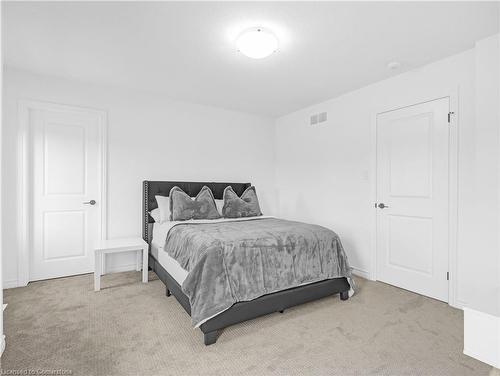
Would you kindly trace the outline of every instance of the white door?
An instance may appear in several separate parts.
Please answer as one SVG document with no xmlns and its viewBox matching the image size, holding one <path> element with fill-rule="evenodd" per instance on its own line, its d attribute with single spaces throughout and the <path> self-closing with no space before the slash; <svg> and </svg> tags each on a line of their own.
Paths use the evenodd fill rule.
<svg viewBox="0 0 500 376">
<path fill-rule="evenodd" d="M 101 205 L 100 199 L 101 179 L 101 128 L 100 116 L 95 113 L 69 109 L 58 110 L 47 107 L 47 109 L 31 109 L 29 115 L 29 123 L 31 135 L 32 175 L 32 242 L 30 260 L 30 281 L 86 273 L 93 271 L 93 243 L 100 237 Z"/>
<path fill-rule="evenodd" d="M 377 121 L 377 279 L 390 284 L 444 301 L 448 301 L 448 220 L 449 130 L 448 116 L 449 110 L 449 97 L 379 114 Z"/>
</svg>

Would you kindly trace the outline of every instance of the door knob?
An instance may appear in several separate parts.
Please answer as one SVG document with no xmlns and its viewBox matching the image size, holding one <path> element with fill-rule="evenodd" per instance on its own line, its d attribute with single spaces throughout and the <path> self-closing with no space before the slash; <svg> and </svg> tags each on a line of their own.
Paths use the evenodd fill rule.
<svg viewBox="0 0 500 376">
<path fill-rule="evenodd" d="M 91 200 L 87 202 L 83 202 L 83 204 L 90 205 L 95 205 L 96 203 L 96 201 L 95 200 Z"/>
<path fill-rule="evenodd" d="M 388 208 L 390 207 L 386 205 L 383 203 L 379 203 L 378 206 L 378 208 L 382 209 L 386 208 Z"/>
</svg>

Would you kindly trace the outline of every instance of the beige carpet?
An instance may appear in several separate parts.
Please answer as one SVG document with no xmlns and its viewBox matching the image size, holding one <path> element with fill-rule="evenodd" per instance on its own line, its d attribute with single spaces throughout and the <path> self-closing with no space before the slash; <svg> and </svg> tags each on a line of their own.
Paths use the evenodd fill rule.
<svg viewBox="0 0 500 376">
<path fill-rule="evenodd" d="M 73 375 L 325 375 L 488 375 L 490 367 L 462 354 L 463 342 L 463 316 L 461 311 L 453 309 L 443 303 L 383 284 L 357 279 L 359 292 L 346 302 L 341 302 L 338 296 L 328 298 L 227 328 L 216 344 L 208 347 L 203 346 L 201 332 L 191 328 L 190 319 L 173 296 L 167 299 L 163 283 L 156 279 L 146 284 L 139 283 L 140 274 L 135 271 L 104 276 L 102 281 L 103 290 L 94 293 L 92 274 L 32 283 L 28 287 L 5 290 L 4 300 L 8 305 L 4 316 L 7 347 L 2 358 L 2 370 L 71 370 Z"/>
</svg>

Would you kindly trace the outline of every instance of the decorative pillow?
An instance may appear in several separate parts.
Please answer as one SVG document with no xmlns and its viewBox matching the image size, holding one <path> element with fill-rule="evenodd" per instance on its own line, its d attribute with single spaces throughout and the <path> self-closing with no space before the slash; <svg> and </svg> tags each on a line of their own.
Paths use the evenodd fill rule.
<svg viewBox="0 0 500 376">
<path fill-rule="evenodd" d="M 161 213 L 159 208 L 155 208 L 157 209 L 154 209 L 150 212 L 149 213 L 153 219 L 156 223 L 160 223 L 161 221 Z"/>
<path fill-rule="evenodd" d="M 177 186 L 176 186 L 171 189 L 169 196 L 170 198 L 171 220 L 180 221 L 194 219 L 217 219 L 221 217 L 217 210 L 215 200 L 212 191 L 205 185 L 198 194 L 195 199 L 193 199 Z"/>
<path fill-rule="evenodd" d="M 255 188 L 254 186 L 247 188 L 239 198 L 230 185 L 225 189 L 223 194 L 224 204 L 222 211 L 224 217 L 229 218 L 234 218 L 258 216 L 262 215 L 259 204 Z"/>
<path fill-rule="evenodd" d="M 155 196 L 158 206 L 158 208 L 160 212 L 160 217 L 159 221 L 156 221 L 156 218 L 153 217 L 154 220 L 155 218 L 155 222 L 162 222 L 169 221 L 171 217 L 170 201 L 169 197 L 157 195 Z"/>
</svg>

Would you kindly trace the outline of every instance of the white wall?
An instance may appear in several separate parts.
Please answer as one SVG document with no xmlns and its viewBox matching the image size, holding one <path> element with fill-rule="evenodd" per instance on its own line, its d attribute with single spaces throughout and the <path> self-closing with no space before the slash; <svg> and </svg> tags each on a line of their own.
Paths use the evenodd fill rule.
<svg viewBox="0 0 500 376">
<path fill-rule="evenodd" d="M 18 190 L 16 186 L 17 176 L 17 103 L 19 99 L 30 99 L 107 110 L 108 119 L 108 238 L 141 235 L 141 189 L 143 180 L 171 180 L 252 182 L 256 185 L 263 212 L 267 214 L 274 214 L 274 184 L 273 119 L 204 106 L 173 101 L 160 95 L 115 88 L 94 86 L 73 81 L 41 76 L 7 68 L 4 75 L 3 154 L 3 236 L 4 287 L 14 287 L 17 283 L 17 246 L 16 231 Z M 135 261 L 133 255 L 111 255 L 116 257 L 108 262 L 109 270 L 132 269 Z"/>
<path fill-rule="evenodd" d="M 499 96 L 499 68 L 500 64 L 499 53 L 499 34 L 477 42 L 475 50 L 475 78 L 476 88 L 475 92 L 476 114 L 475 121 L 476 145 L 474 201 L 474 218 L 477 219 L 469 230 L 473 233 L 476 240 L 473 250 L 474 257 L 468 260 L 468 268 L 466 272 L 470 283 L 467 287 L 466 294 L 469 298 L 467 302 L 468 306 L 480 311 L 500 316 L 500 302 L 499 236 L 498 232 L 499 226 L 499 155 L 500 151 L 499 134 L 500 119 L 498 110 Z"/>
<path fill-rule="evenodd" d="M 475 216 L 478 220 L 471 229 L 477 239 L 468 272 L 471 282 L 467 287 L 466 295 L 471 296 L 464 311 L 464 353 L 500 369 L 500 218 L 500 106 L 500 36 L 496 35 L 478 42 L 476 46 L 476 64 L 475 68 L 476 88 L 476 182 L 475 190 L 477 198 Z"/>
<path fill-rule="evenodd" d="M 2 355 L 5 347 L 5 338 L 3 330 L 3 293 L 2 260 L 3 251 L 2 242 L 2 233 L 3 219 L 4 218 L 0 217 L 0 356 Z M 3 123 L 2 121 L 2 126 L 0 129 L 0 213 L 4 212 L 3 211 L 2 198 L 2 183 L 3 179 L 2 172 L 2 149 Z M 2 100 L 3 94 L 3 89 L 0 92 L 0 117 L 3 112 Z M 3 67 L 3 53 L 0 48 L 0 63 Z M 0 71 L 0 87 L 3 87 L 3 75 Z M 0 21 L 2 18 L 3 4 L 0 4 Z M 1 20 L 0 25 L 1 27 Z"/>
<path fill-rule="evenodd" d="M 276 124 L 276 183 L 279 190 L 279 215 L 322 224 L 334 229 L 340 234 L 353 267 L 367 276 L 372 267 L 372 216 L 374 203 L 372 199 L 373 165 L 371 159 L 371 132 L 374 115 L 378 112 L 437 98 L 457 89 L 459 101 L 457 111 L 459 132 L 458 151 L 458 234 L 457 243 L 458 263 L 456 271 L 450 270 L 457 283 L 456 299 L 459 306 L 470 302 L 486 312 L 495 313 L 496 305 L 492 290 L 488 289 L 489 296 L 482 292 L 479 287 L 493 280 L 495 276 L 485 276 L 484 269 L 470 269 L 470 265 L 476 260 L 477 237 L 472 229 L 483 219 L 477 213 L 476 171 L 478 166 L 477 142 L 478 132 L 475 122 L 476 104 L 475 100 L 476 50 L 472 49 L 413 71 L 396 76 L 342 96 L 307 108 L 279 118 Z M 309 115 L 323 111 L 328 111 L 328 122 L 316 127 L 309 126 Z M 491 262 L 492 254 L 490 249 L 486 252 Z M 484 172 L 495 173 L 489 166 Z"/>
</svg>

